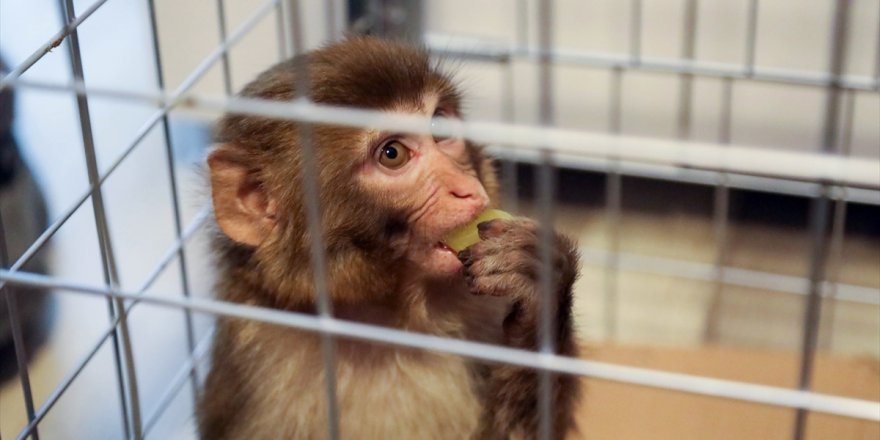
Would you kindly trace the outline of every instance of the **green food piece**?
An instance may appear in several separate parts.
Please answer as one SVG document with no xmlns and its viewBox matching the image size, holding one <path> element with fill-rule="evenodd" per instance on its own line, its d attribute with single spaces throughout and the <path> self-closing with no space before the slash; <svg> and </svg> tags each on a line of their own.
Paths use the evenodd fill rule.
<svg viewBox="0 0 880 440">
<path fill-rule="evenodd" d="M 513 216 L 503 211 L 495 209 L 488 209 L 482 213 L 475 219 L 469 223 L 451 232 L 445 239 L 444 243 L 455 252 L 459 252 L 464 249 L 480 241 L 478 233 L 477 225 L 482 222 L 497 219 L 511 219 Z"/>
</svg>

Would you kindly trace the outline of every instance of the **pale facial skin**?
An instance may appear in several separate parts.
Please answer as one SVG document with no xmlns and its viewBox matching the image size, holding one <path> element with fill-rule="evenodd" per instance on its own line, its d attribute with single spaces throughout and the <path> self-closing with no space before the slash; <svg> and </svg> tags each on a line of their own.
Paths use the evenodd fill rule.
<svg viewBox="0 0 880 440">
<path fill-rule="evenodd" d="M 434 137 L 429 133 L 420 135 L 373 131 L 367 133 L 367 157 L 358 173 L 358 178 L 363 186 L 391 205 L 402 209 L 411 228 L 407 247 L 407 258 L 428 275 L 449 276 L 461 272 L 463 266 L 456 254 L 442 243 L 444 237 L 456 228 L 466 224 L 489 206 L 489 198 L 470 162 L 464 139 L 457 137 L 444 138 Z M 436 96 L 427 95 L 419 109 L 402 109 L 429 117 L 456 118 L 452 110 L 440 107 Z"/>
</svg>

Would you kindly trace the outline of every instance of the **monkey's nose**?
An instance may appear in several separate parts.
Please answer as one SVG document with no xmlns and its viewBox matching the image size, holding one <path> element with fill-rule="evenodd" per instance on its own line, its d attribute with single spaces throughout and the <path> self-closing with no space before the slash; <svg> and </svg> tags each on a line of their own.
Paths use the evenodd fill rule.
<svg viewBox="0 0 880 440">
<path fill-rule="evenodd" d="M 488 202 L 488 196 L 483 187 L 476 179 L 472 179 L 458 179 L 458 184 L 450 186 L 450 193 L 457 198 L 462 199 L 471 199 L 482 202 Z"/>
<path fill-rule="evenodd" d="M 472 198 L 476 196 L 476 192 L 473 188 L 469 188 L 464 186 L 454 187 L 450 189 L 451 194 L 458 198 L 466 199 L 468 198 Z"/>
<path fill-rule="evenodd" d="M 466 203 L 469 209 L 472 210 L 475 215 L 485 210 L 489 205 L 489 197 L 482 185 L 477 182 L 477 183 L 469 185 L 458 186 L 450 188 L 450 192 L 456 199 Z"/>
</svg>

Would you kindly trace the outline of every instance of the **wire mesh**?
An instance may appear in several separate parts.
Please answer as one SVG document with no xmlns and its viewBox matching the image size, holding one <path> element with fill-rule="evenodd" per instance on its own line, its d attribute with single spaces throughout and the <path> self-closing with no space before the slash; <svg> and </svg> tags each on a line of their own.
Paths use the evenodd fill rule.
<svg viewBox="0 0 880 440">
<path fill-rule="evenodd" d="M 629 44 L 624 54 L 609 54 L 567 49 L 553 44 L 553 1 L 517 2 L 515 43 L 504 45 L 470 39 L 459 47 L 449 43 L 426 43 L 435 55 L 499 64 L 506 74 L 504 98 L 513 99 L 515 62 L 534 62 L 538 64 L 539 125 L 518 123 L 509 101 L 504 122 L 469 121 L 456 128 L 440 124 L 430 130 L 440 136 L 459 128 L 472 141 L 486 143 L 497 157 L 539 164 L 538 192 L 542 224 L 553 224 L 557 166 L 599 171 L 605 175 L 609 246 L 582 255 L 604 267 L 605 336 L 614 339 L 620 328 L 616 319 L 619 270 L 629 268 L 711 281 L 714 286 L 704 337 L 708 342 L 717 338 L 717 313 L 723 286 L 740 284 L 806 295 L 798 390 L 568 358 L 553 354 L 549 305 L 543 304 L 541 349 L 539 353 L 418 334 L 333 318 L 325 282 L 324 249 L 319 239 L 312 239 L 311 253 L 319 300 L 319 315 L 310 316 L 200 298 L 191 295 L 184 246 L 211 214 L 207 206 L 184 228 L 169 119 L 171 110 L 229 111 L 295 120 L 305 125 L 326 123 L 414 132 L 424 131 L 424 121 L 417 117 L 318 105 L 308 101 L 308 93 L 290 104 L 233 97 L 230 50 L 271 13 L 275 17 L 279 52 L 283 59 L 306 51 L 303 3 L 283 0 L 267 0 L 228 35 L 224 0 L 217 0 L 218 46 L 171 92 L 166 91 L 154 2 L 147 0 L 158 91 L 146 92 L 87 86 L 83 77 L 77 29 L 108 1 L 98 0 L 76 16 L 71 0 L 61 0 L 64 26 L 0 81 L 0 88 L 40 89 L 76 95 L 90 187 L 13 262 L 3 260 L 0 287 L 33 286 L 106 298 L 111 324 L 78 364 L 37 408 L 29 383 L 13 294 L 7 297 L 28 421 L 17 438 L 39 438 L 39 424 L 108 340 L 112 339 L 125 437 L 144 438 L 188 380 L 197 396 L 199 364 L 204 361 L 211 334 L 196 339 L 191 312 L 251 319 L 321 333 L 324 371 L 334 372 L 333 339 L 342 336 L 533 368 L 541 371 L 541 438 L 550 438 L 552 406 L 549 382 L 553 374 L 570 374 L 798 409 L 793 437 L 803 438 L 808 410 L 880 422 L 880 403 L 811 392 L 812 362 L 818 345 L 822 297 L 871 305 L 880 304 L 880 290 L 844 284 L 838 278 L 847 203 L 880 204 L 880 173 L 875 159 L 849 155 L 856 93 L 880 94 L 880 51 L 873 76 L 844 74 L 849 1 L 838 0 L 830 34 L 829 67 L 825 72 L 783 70 L 756 65 L 760 11 L 759 0 L 748 1 L 743 61 L 735 64 L 695 60 L 700 2 L 688 0 L 683 7 L 681 56 L 673 59 L 646 56 L 643 47 L 644 4 L 639 0 L 629 2 Z M 102 185 L 161 121 L 173 210 L 175 241 L 138 289 L 121 290 L 102 194 Z M 712 264 L 691 263 L 623 252 L 620 247 L 624 176 L 636 175 L 678 181 L 695 181 L 714 186 L 712 219 L 717 250 Z M 810 271 L 803 277 L 728 267 L 730 189 L 745 187 L 812 197 Z M 822 153 L 782 151 L 735 145 L 731 142 L 734 90 L 747 81 L 816 88 L 826 93 Z M 126 319 L 134 307 L 142 302 L 184 311 L 188 356 L 144 418 Z M 21 271 L 86 201 L 91 201 L 105 281 L 101 287 Z M 586 66 L 610 71 L 608 134 L 554 127 L 554 69 L 567 65 Z M 653 139 L 624 134 L 621 121 L 626 77 L 635 71 L 675 76 L 679 81 L 676 139 Z M 94 149 L 88 103 L 94 97 L 159 106 L 103 174 L 99 169 Z M 722 94 L 717 142 L 692 141 L 694 79 L 721 78 Z M 67 44 L 74 79 L 69 85 L 28 79 L 21 76 L 61 43 Z M 321 237 L 319 196 L 311 155 L 306 155 L 304 191 L 312 237 Z M 176 259 L 181 278 L 180 296 L 145 294 L 152 284 Z M 191 91 L 219 61 L 226 95 L 220 99 Z M 339 39 L 342 27 L 342 4 L 329 1 L 323 9 L 327 40 Z M 334 380 L 327 380 L 329 438 L 339 438 Z M 542 249 L 544 290 L 549 291 L 549 236 L 544 236 Z M 508 187 L 517 185 L 516 166 L 504 163 Z M 530 35 L 530 6 L 536 6 L 536 36 Z M 0 221 L 0 241 L 5 255 L 5 232 Z M 304 145 L 310 145 L 308 130 L 302 132 Z M 517 199 L 516 190 L 506 198 Z"/>
</svg>

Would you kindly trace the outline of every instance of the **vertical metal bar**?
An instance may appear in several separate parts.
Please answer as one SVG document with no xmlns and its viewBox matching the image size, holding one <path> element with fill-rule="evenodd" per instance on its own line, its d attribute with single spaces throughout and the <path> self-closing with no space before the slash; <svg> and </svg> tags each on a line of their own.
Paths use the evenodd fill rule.
<svg viewBox="0 0 880 440">
<path fill-rule="evenodd" d="M 555 118 L 553 105 L 554 93 L 554 86 L 552 74 L 552 60 L 550 52 L 553 48 L 552 7 L 552 0 L 541 0 L 539 4 L 539 42 L 540 50 L 538 80 L 539 82 L 539 101 L 540 123 L 545 126 L 552 126 Z"/>
<path fill-rule="evenodd" d="M 617 336 L 617 328 L 619 261 L 621 232 L 622 202 L 622 176 L 620 170 L 620 161 L 616 158 L 610 158 L 605 191 L 607 235 L 608 233 L 608 249 L 606 255 L 604 278 L 604 308 L 605 336 L 606 340 L 614 340 Z M 620 134 L 622 130 L 622 92 L 623 68 L 617 67 L 612 70 L 611 75 L 609 115 L 609 131 L 614 134 Z"/>
<path fill-rule="evenodd" d="M 518 212 L 519 208 L 518 185 L 518 170 L 517 149 L 511 148 L 510 153 L 502 164 L 502 173 L 504 177 L 503 187 L 505 203 L 505 208 L 514 213 Z M 505 122 L 512 123 L 515 121 L 515 112 L 514 108 L 515 104 L 514 93 L 515 95 L 513 57 L 507 57 L 502 67 L 502 87 L 504 90 L 502 93 L 502 118 Z"/>
<path fill-rule="evenodd" d="M 875 89 L 880 90 L 880 8 L 878 8 L 878 13 L 877 22 L 878 26 L 877 30 L 876 45 L 875 72 L 874 70 L 875 82 Z"/>
<path fill-rule="evenodd" d="M 555 168 L 550 150 L 541 150 L 541 163 L 537 182 L 538 188 L 538 203 L 540 215 L 540 244 L 539 249 L 541 264 L 539 275 L 540 312 L 539 319 L 539 330 L 540 352 L 546 354 L 551 354 L 555 352 L 555 314 L 557 310 L 558 294 L 553 287 L 553 272 L 552 261 L 554 237 L 553 232 L 555 189 Z M 553 420 L 554 406 L 552 385 L 557 374 L 542 369 L 539 373 L 538 401 L 539 419 L 539 439 L 551 439 L 553 434 Z"/>
<path fill-rule="evenodd" d="M 338 30 L 337 32 L 338 27 L 336 21 L 336 12 L 337 6 L 335 0 L 325 0 L 324 3 L 325 23 L 327 39 L 329 41 L 335 40 Z"/>
<path fill-rule="evenodd" d="M 834 198 L 830 245 L 828 255 L 828 276 L 825 285 L 828 289 L 824 297 L 827 302 L 820 321 L 820 333 L 816 347 L 821 350 L 828 350 L 832 348 L 834 324 L 836 313 L 836 299 L 843 257 L 843 248 L 847 210 L 846 189 L 838 186 L 834 192 Z"/>
<path fill-rule="evenodd" d="M 138 440 L 142 438 L 142 431 L 139 398 L 130 338 L 123 300 L 107 298 L 111 324 L 119 314 L 118 332 L 114 334 L 114 352 L 125 427 L 127 436 Z M 78 94 L 76 98 L 89 180 L 92 187 L 92 203 L 101 254 L 104 279 L 106 285 L 112 288 L 119 288 L 117 268 L 105 212 L 92 130 L 87 97 Z M 74 29 L 67 39 L 72 73 L 76 81 L 84 81 L 82 62 L 78 39 L 78 32 Z M 72 0 L 59 0 L 64 21 L 69 25 L 75 18 Z M 121 351 L 124 359 L 120 358 Z"/>
<path fill-rule="evenodd" d="M 162 115 L 162 127 L 172 203 L 175 237 L 179 242 L 182 237 L 182 219 L 174 160 L 174 152 L 168 114 L 167 112 Z M 158 27 L 155 4 L 154 0 L 147 0 L 152 37 L 154 62 L 156 70 L 156 78 L 159 89 L 164 92 L 166 88 L 158 31 Z M 188 279 L 188 272 L 184 247 L 182 244 L 177 251 L 178 268 L 184 297 L 189 298 L 191 294 Z M 184 314 L 187 348 L 190 354 L 195 348 L 195 334 L 191 310 L 184 310 Z M 229 67 L 227 55 L 228 51 L 224 50 L 223 55 L 223 61 L 224 83 L 228 94 L 230 93 Z M 218 0 L 221 41 L 226 41 L 225 20 L 223 10 L 223 0 Z M 190 377 L 193 397 L 197 403 L 199 394 L 197 373 L 193 370 Z"/>
<path fill-rule="evenodd" d="M 222 56 L 222 66 L 224 86 L 224 90 L 227 96 L 232 95 L 231 69 L 228 49 L 223 51 Z M 225 9 L 225 5 L 224 0 L 217 0 L 217 18 L 220 41 L 224 43 L 227 39 L 227 29 Z M 157 66 L 159 66 L 159 47 L 156 35 L 155 16 L 153 0 L 149 0 L 151 12 L 153 29 L 155 53 L 156 53 Z M 165 90 L 161 80 L 161 70 L 159 70 L 160 80 L 160 89 Z M 163 122 L 166 127 L 167 133 L 167 116 Z"/>
<path fill-rule="evenodd" d="M 713 212 L 714 233 L 716 245 L 715 266 L 713 276 L 713 290 L 707 312 L 706 323 L 704 329 L 704 342 L 711 343 L 718 343 L 719 333 L 719 324 L 721 304 L 724 288 L 725 267 L 728 254 L 728 241 L 730 194 L 729 183 L 729 175 L 725 173 L 718 173 L 719 182 L 715 189 Z M 744 69 L 746 77 L 750 77 L 754 74 L 757 40 L 757 30 L 759 15 L 759 0 L 749 0 L 748 7 L 746 31 L 746 41 L 744 53 Z M 731 135 L 733 103 L 733 90 L 734 78 L 725 76 L 723 86 L 721 121 L 719 129 L 719 142 L 726 145 L 731 142 Z"/>
<path fill-rule="evenodd" d="M 286 24 L 284 8 L 284 1 L 279 1 L 275 6 L 276 30 L 276 36 L 279 54 L 278 58 L 280 62 L 290 57 L 290 51 L 288 47 Z"/>
<path fill-rule="evenodd" d="M 325 17 L 327 30 L 328 40 L 333 41 L 341 37 L 345 29 L 344 18 L 347 15 L 344 10 L 341 0 L 325 0 Z"/>
<path fill-rule="evenodd" d="M 719 182 L 715 189 L 713 213 L 714 232 L 716 245 L 715 266 L 713 276 L 713 290 L 707 310 L 706 323 L 704 329 L 704 343 L 717 343 L 719 338 L 719 323 L 724 286 L 725 266 L 728 254 L 727 236 L 729 225 L 729 208 L 730 202 L 729 175 L 725 173 L 718 173 Z M 757 38 L 758 13 L 759 7 L 758 0 L 749 0 L 746 30 L 746 40 L 743 64 L 746 77 L 750 77 L 754 74 Z M 719 142 L 726 145 L 731 142 L 732 113 L 733 109 L 733 89 L 734 79 L 730 77 L 724 77 L 719 133 Z"/>
<path fill-rule="evenodd" d="M 18 307 L 16 295 L 12 287 L 4 285 L 0 290 L 0 296 L 5 296 L 7 304 L 10 326 L 23 397 L 29 423 L 33 422 L 36 417 L 28 370 L 26 349 Z M 0 212 L 0 267 L 8 268 L 10 264 L 7 243 L 5 226 L 3 221 L 2 212 Z M 31 439 L 39 440 L 39 436 L 36 426 L 31 433 Z"/>
<path fill-rule="evenodd" d="M 805 309 L 798 386 L 800 390 L 810 390 L 814 365 L 814 359 L 818 336 L 818 326 L 821 315 L 821 293 L 824 276 L 826 253 L 828 246 L 828 236 L 826 232 L 829 213 L 829 184 L 823 184 L 818 198 L 814 199 L 811 214 L 811 224 L 810 233 L 812 241 L 809 274 L 810 286 Z M 829 58 L 829 73 L 832 81 L 827 92 L 825 107 L 826 109 L 823 128 L 822 150 L 828 153 L 832 152 L 837 138 L 840 101 L 840 81 L 846 55 L 846 39 L 850 0 L 837 0 L 831 35 L 832 41 Z M 804 439 L 808 411 L 797 409 L 793 437 L 797 440 Z"/>
<path fill-rule="evenodd" d="M 826 152 L 833 152 L 838 137 L 839 129 L 840 100 L 842 89 L 841 83 L 843 70 L 845 66 L 847 44 L 846 40 L 850 1 L 846 0 L 837 0 L 833 25 L 831 50 L 829 58 L 829 74 L 831 81 L 827 91 L 825 104 L 826 111 L 823 129 L 823 136 L 821 148 Z"/>
<path fill-rule="evenodd" d="M 759 14 L 758 15 L 759 7 L 758 0 L 750 0 L 749 3 L 746 36 L 745 61 L 745 73 L 746 77 L 751 77 L 754 73 L 756 53 L 757 37 L 757 30 Z"/>
<path fill-rule="evenodd" d="M 803 332 L 798 387 L 801 391 L 810 389 L 813 369 L 814 355 L 816 347 L 817 331 L 821 308 L 821 290 L 827 241 L 826 233 L 828 216 L 828 187 L 823 185 L 818 198 L 813 200 L 810 218 L 811 256 L 810 260 L 809 277 L 810 283 L 803 325 Z M 807 411 L 799 408 L 796 412 L 795 426 L 793 436 L 794 440 L 800 440 L 804 438 L 805 434 Z"/>
<path fill-rule="evenodd" d="M 704 329 L 704 342 L 713 343 L 718 342 L 718 328 L 724 285 L 725 266 L 728 254 L 728 237 L 730 196 L 728 172 L 718 173 L 718 182 L 715 188 L 713 212 L 713 225 L 716 249 L 715 262 L 713 274 L 713 289 L 707 310 L 706 321 Z M 719 131 L 719 143 L 726 145 L 730 143 L 731 139 L 732 112 L 733 102 L 733 78 L 726 77 L 723 81 L 721 109 Z"/>
<path fill-rule="evenodd" d="M 310 263 L 314 280 L 319 317 L 324 321 L 332 316 L 332 307 L 327 286 L 326 255 L 323 242 L 322 217 L 320 202 L 320 190 L 317 171 L 317 158 L 310 124 L 298 123 L 299 137 L 302 144 L 301 150 L 303 161 L 301 169 L 303 179 L 306 214 L 310 239 Z M 339 412 L 337 403 L 335 359 L 335 340 L 329 333 L 321 332 L 321 351 L 324 371 L 327 401 L 328 431 L 328 439 L 335 440 L 339 438 Z M 297 54 L 302 53 L 304 49 L 302 30 L 303 21 L 300 9 L 301 3 L 294 0 L 287 0 L 291 27 L 290 41 Z M 299 100 L 308 100 L 310 95 L 310 74 L 307 63 L 300 63 L 296 76 L 295 94 Z"/>
<path fill-rule="evenodd" d="M 506 181 L 503 185 L 506 195 L 507 209 L 516 214 L 519 210 L 518 181 L 518 149 L 511 148 L 509 157 L 502 164 L 502 172 Z M 505 60 L 502 83 L 505 90 L 502 103 L 502 118 L 507 122 L 515 122 L 515 93 L 514 56 L 508 56 Z M 528 31 L 529 27 L 528 18 L 528 0 L 518 0 L 516 4 L 516 47 L 521 51 L 527 51 L 529 43 Z"/>
<path fill-rule="evenodd" d="M 286 26 L 285 32 L 288 46 L 291 50 L 291 56 L 301 54 L 304 48 L 303 21 L 301 21 L 300 12 L 301 2 L 298 0 L 283 0 L 285 20 Z M 309 83 L 302 83 L 304 96 L 308 98 Z M 307 81 L 309 77 L 304 77 L 300 81 Z M 303 74 L 308 74 L 307 70 L 304 72 L 296 72 Z"/>
<path fill-rule="evenodd" d="M 296 37 L 295 35 L 302 32 L 298 23 L 294 21 L 297 16 L 298 0 L 281 0 L 279 9 L 280 17 L 279 22 L 281 30 L 281 34 L 280 38 L 283 40 L 285 53 L 283 58 L 288 59 L 293 57 L 301 52 L 302 47 L 301 39 Z"/>
<path fill-rule="evenodd" d="M 727 77 L 723 79 L 722 100 L 722 104 L 720 118 L 721 122 L 719 128 L 719 142 L 726 145 L 731 143 L 732 139 L 732 123 L 733 101 L 733 91 L 734 79 L 731 77 Z M 722 173 L 726 175 L 728 173 Z"/>
<path fill-rule="evenodd" d="M 833 340 L 833 332 L 836 313 L 836 298 L 843 259 L 843 253 L 847 207 L 847 187 L 836 187 L 833 211 L 831 238 L 829 253 L 827 284 L 829 290 L 825 296 L 827 300 L 826 309 L 820 322 L 820 328 L 821 332 L 818 345 L 820 349 L 827 350 L 831 349 Z M 838 150 L 840 155 L 846 156 L 850 155 L 854 120 L 856 93 L 850 89 L 846 94 L 847 100 L 844 116 L 844 125 Z"/>
<path fill-rule="evenodd" d="M 696 37 L 698 22 L 698 0 L 687 0 L 684 12 L 684 23 L 682 47 L 682 58 L 689 60 L 695 59 Z"/>
<path fill-rule="evenodd" d="M 528 0 L 519 0 L 517 3 L 517 10 L 516 14 L 517 20 L 517 44 L 520 50 L 527 50 L 529 43 L 529 37 L 528 30 L 529 32 L 528 17 Z"/>
<path fill-rule="evenodd" d="M 684 73 L 680 75 L 679 105 L 678 124 L 677 135 L 679 139 L 686 139 L 690 137 L 693 81 L 693 74 Z M 682 58 L 688 60 L 694 60 L 696 41 L 695 37 L 697 24 L 697 0 L 687 0 L 685 11 L 682 47 Z"/>
<path fill-rule="evenodd" d="M 630 35 L 630 54 L 633 66 L 637 66 L 641 64 L 642 53 L 641 55 L 642 25 L 642 0 L 631 0 L 630 5 L 631 10 L 629 27 Z"/>
<path fill-rule="evenodd" d="M 538 178 L 538 193 L 541 216 L 541 237 L 540 254 L 541 259 L 540 284 L 540 320 L 539 324 L 540 349 L 541 353 L 553 353 L 555 337 L 554 332 L 554 301 L 556 293 L 552 287 L 552 260 L 554 193 L 554 171 L 549 150 L 543 150 L 541 154 L 541 165 Z M 539 108 L 541 125 L 550 126 L 554 123 L 554 110 L 553 106 L 554 92 L 553 74 L 550 55 L 553 44 L 553 0 L 541 0 L 538 5 L 538 43 L 540 48 L 539 81 Z M 553 432 L 553 418 L 554 408 L 552 384 L 556 375 L 544 370 L 539 373 L 538 401 L 539 419 L 538 439 L 551 439 Z"/>
</svg>

